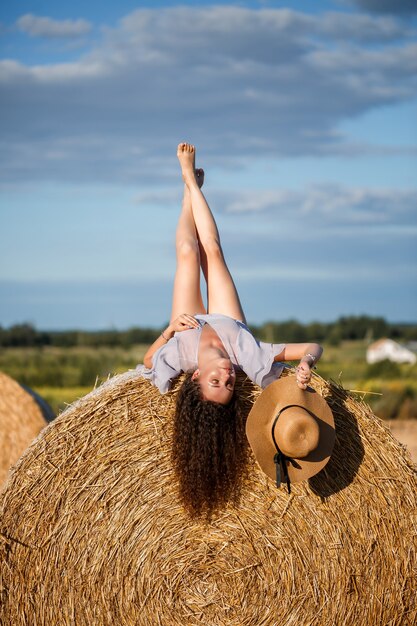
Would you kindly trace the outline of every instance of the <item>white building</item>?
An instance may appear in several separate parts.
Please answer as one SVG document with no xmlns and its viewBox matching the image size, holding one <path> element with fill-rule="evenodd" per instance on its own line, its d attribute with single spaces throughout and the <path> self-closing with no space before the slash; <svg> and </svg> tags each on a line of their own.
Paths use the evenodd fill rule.
<svg viewBox="0 0 417 626">
<path fill-rule="evenodd" d="M 366 357 L 367 363 L 375 363 L 386 359 L 398 363 L 406 363 L 415 364 L 417 360 L 417 356 L 410 350 L 402 346 L 396 342 L 390 339 L 380 339 L 369 346 L 367 350 Z"/>
</svg>

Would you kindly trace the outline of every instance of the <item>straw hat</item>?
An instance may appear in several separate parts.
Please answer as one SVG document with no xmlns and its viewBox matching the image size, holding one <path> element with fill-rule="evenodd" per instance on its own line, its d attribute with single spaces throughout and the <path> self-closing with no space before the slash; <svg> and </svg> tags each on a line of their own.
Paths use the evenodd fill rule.
<svg viewBox="0 0 417 626">
<path fill-rule="evenodd" d="M 310 387 L 305 390 L 300 389 L 293 377 L 287 377 L 269 384 L 256 400 L 248 416 L 246 427 L 246 434 L 257 461 L 261 468 L 267 475 L 276 480 L 278 486 L 285 480 L 290 492 L 290 482 L 297 482 L 308 479 L 319 472 L 329 460 L 335 442 L 335 429 L 332 411 L 324 399 Z"/>
</svg>

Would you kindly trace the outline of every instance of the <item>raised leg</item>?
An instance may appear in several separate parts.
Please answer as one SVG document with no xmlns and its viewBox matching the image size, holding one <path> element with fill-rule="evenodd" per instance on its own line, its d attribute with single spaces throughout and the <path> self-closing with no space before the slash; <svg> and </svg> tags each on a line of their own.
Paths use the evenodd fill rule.
<svg viewBox="0 0 417 626">
<path fill-rule="evenodd" d="M 195 173 L 195 147 L 184 143 L 178 146 L 178 156 L 181 165 L 183 177 L 190 194 L 192 212 L 200 248 L 201 265 L 207 282 L 207 288 L 208 312 L 224 314 L 236 319 L 246 321 L 235 285 L 226 263 L 221 245 L 219 232 L 215 220 L 207 202 L 198 184 Z"/>
<path fill-rule="evenodd" d="M 177 318 L 180 314 L 185 313 L 193 315 L 197 313 L 207 313 L 202 298 L 200 286 L 200 260 L 199 247 L 196 230 L 192 213 L 190 193 L 188 187 L 185 185 L 181 212 L 179 218 L 176 233 L 176 252 L 177 264 L 174 282 L 172 302 L 171 321 Z"/>
</svg>

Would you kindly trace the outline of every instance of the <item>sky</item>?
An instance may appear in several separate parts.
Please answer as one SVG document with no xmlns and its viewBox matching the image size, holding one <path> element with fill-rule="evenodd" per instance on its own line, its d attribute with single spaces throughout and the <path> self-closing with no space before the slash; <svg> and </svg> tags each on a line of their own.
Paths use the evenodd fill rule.
<svg viewBox="0 0 417 626">
<path fill-rule="evenodd" d="M 54 2 L 50 0 L 7 0 L 0 6 L 0 326 L 28 323 L 44 330 L 124 328 L 135 326 L 162 326 L 169 318 L 175 263 L 174 237 L 183 187 L 176 155 L 177 143 L 187 140 L 197 146 L 197 166 L 206 169 L 205 194 L 218 223 L 226 258 L 237 286 L 249 324 L 260 324 L 268 320 L 331 321 L 349 315 L 381 316 L 392 322 L 417 322 L 417 6 L 414 0 L 332 0 L 220 2 L 105 0 Z"/>
</svg>

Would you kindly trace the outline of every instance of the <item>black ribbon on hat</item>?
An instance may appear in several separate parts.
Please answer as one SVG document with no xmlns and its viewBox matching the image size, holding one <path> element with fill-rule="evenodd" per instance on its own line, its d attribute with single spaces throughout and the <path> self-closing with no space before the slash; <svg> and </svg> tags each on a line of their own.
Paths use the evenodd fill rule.
<svg viewBox="0 0 417 626">
<path fill-rule="evenodd" d="M 290 495 L 291 491 L 290 479 L 288 473 L 287 462 L 292 461 L 282 453 L 277 446 L 277 452 L 274 456 L 274 461 L 276 469 L 276 486 L 279 487 L 281 486 L 281 482 L 286 482 L 288 492 Z"/>
<path fill-rule="evenodd" d="M 294 405 L 288 405 L 282 408 L 276 416 L 272 425 L 272 438 L 277 451 L 274 456 L 274 460 L 276 471 L 276 486 L 280 487 L 282 482 L 285 482 L 289 495 L 291 492 L 291 488 L 290 479 L 288 473 L 288 464 L 291 464 L 296 467 L 299 466 L 294 459 L 285 455 L 279 448 L 275 438 L 274 430 L 277 422 L 282 412 L 289 408 L 301 408 L 315 417 L 313 413 L 301 405 L 292 404 Z"/>
</svg>

